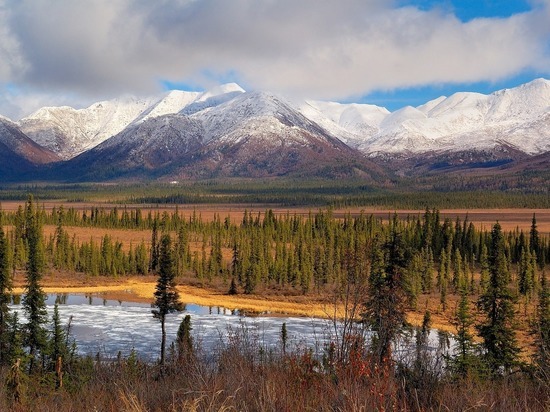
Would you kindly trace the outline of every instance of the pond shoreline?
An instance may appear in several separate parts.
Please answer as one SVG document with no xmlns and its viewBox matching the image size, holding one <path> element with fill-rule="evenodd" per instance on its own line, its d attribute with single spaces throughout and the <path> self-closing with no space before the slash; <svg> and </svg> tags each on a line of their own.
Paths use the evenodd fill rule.
<svg viewBox="0 0 550 412">
<path fill-rule="evenodd" d="M 230 295 L 215 289 L 186 284 L 183 280 L 177 286 L 181 302 L 209 307 L 222 307 L 232 310 L 237 310 L 253 315 L 258 314 L 264 316 L 275 317 L 294 316 L 326 319 L 343 318 L 344 311 L 342 305 L 335 305 L 320 296 L 311 297 L 307 296 L 267 295 L 246 295 L 242 294 Z M 101 296 L 108 299 L 142 303 L 153 303 L 153 296 L 156 284 L 156 276 L 136 276 L 115 278 L 97 277 L 91 277 L 78 274 L 71 275 L 64 273 L 50 273 L 43 277 L 42 290 L 48 294 L 91 294 Z M 432 313 L 432 326 L 437 329 L 453 333 L 455 329 L 446 317 Z M 12 294 L 24 294 L 24 272 L 16 273 Z M 407 317 L 409 322 L 414 326 L 418 326 L 422 324 L 423 313 L 416 311 L 410 311 Z"/>
</svg>

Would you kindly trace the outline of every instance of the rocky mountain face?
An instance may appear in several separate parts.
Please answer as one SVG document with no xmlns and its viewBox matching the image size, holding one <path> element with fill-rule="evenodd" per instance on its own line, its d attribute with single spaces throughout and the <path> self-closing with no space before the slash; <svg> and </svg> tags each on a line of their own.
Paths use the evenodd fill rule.
<svg viewBox="0 0 550 412">
<path fill-rule="evenodd" d="M 550 152 L 550 80 L 538 79 L 521 86 L 486 95 L 475 93 L 457 93 L 449 97 L 441 97 L 418 107 L 406 107 L 394 112 L 372 105 L 310 101 L 290 102 L 279 96 L 263 92 L 246 92 L 236 84 L 223 85 L 206 92 L 171 91 L 159 97 L 140 99 L 128 97 L 97 103 L 87 108 L 78 110 L 68 107 L 44 108 L 16 123 L 0 117 L 0 140 L 8 149 L 1 148 L 7 157 L 30 165 L 55 163 L 48 173 L 56 179 L 70 176 L 74 179 L 98 180 L 128 177 L 176 179 L 186 177 L 237 176 L 250 177 L 291 175 L 337 177 L 362 176 L 369 179 L 384 179 L 386 175 L 441 173 L 451 170 L 527 167 L 529 159 Z"/>
</svg>

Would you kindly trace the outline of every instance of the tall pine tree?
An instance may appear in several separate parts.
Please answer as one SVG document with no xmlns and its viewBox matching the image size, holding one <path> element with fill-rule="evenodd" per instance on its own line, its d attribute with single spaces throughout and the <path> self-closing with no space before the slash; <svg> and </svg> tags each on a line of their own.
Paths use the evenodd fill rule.
<svg viewBox="0 0 550 412">
<path fill-rule="evenodd" d="M 366 324 L 375 332 L 372 349 L 375 360 L 382 362 L 391 358 L 391 344 L 397 336 L 401 328 L 406 323 L 405 308 L 406 310 L 405 277 L 410 258 L 397 227 L 398 221 L 394 219 L 388 239 L 381 245 L 374 243 L 373 248 L 373 255 L 369 280 L 369 295 L 365 304 L 365 310 L 363 317 Z"/>
<path fill-rule="evenodd" d="M 2 227 L 0 225 L 0 366 L 6 363 L 8 359 L 7 358 L 9 343 L 9 309 L 8 305 L 10 300 L 11 284 L 11 280 L 8 255 L 8 244 Z"/>
<path fill-rule="evenodd" d="M 514 297 L 507 284 L 508 274 L 508 262 L 505 253 L 504 237 L 499 223 L 497 221 L 491 232 L 491 241 L 488 259 L 489 269 L 489 277 L 486 291 L 479 297 L 478 306 L 485 315 L 485 321 L 477 327 L 483 342 L 487 363 L 493 373 L 506 372 L 518 364 L 519 349 L 517 345 L 515 330 L 515 324 Z"/>
<path fill-rule="evenodd" d="M 158 278 L 156 288 L 154 295 L 155 299 L 154 306 L 157 308 L 152 311 L 154 317 L 160 320 L 162 333 L 160 361 L 161 368 L 165 363 L 166 332 L 165 325 L 166 315 L 183 310 L 183 305 L 179 299 L 179 295 L 176 289 L 175 276 L 175 271 L 173 253 L 171 246 L 171 239 L 169 234 L 164 234 L 161 238 L 159 252 L 159 261 Z"/>
<path fill-rule="evenodd" d="M 535 364 L 538 368 L 538 372 L 550 383 L 550 286 L 546 277 L 545 273 L 542 272 L 537 310 L 537 317 L 532 332 L 535 342 L 535 353 L 534 358 Z"/>
<path fill-rule="evenodd" d="M 26 207 L 25 214 L 25 238 L 27 242 L 28 251 L 28 255 L 26 279 L 26 290 L 23 299 L 23 308 L 27 317 L 27 321 L 25 333 L 25 343 L 28 348 L 30 357 L 29 367 L 29 371 L 33 372 L 37 355 L 44 350 L 47 344 L 47 332 L 45 328 L 47 321 L 47 316 L 45 300 L 45 295 L 40 284 L 43 275 L 44 261 L 45 260 L 42 242 L 42 230 L 38 214 L 34 204 L 32 196 L 29 196 Z"/>
</svg>

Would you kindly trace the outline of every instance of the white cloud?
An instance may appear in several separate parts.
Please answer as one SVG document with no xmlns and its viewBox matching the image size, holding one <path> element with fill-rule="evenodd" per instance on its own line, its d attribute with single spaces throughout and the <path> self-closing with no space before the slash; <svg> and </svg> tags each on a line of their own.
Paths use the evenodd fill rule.
<svg viewBox="0 0 550 412">
<path fill-rule="evenodd" d="M 0 0 L 0 82 L 15 84 L 30 92 L 55 96 L 75 95 L 82 99 L 106 98 L 122 93 L 145 94 L 159 89 L 159 80 L 209 82 L 213 80 L 206 73 L 234 73 L 246 87 L 317 98 L 338 99 L 366 94 L 371 91 L 452 82 L 496 81 L 530 69 L 550 74 L 550 6 L 548 1 L 535 2 L 533 11 L 502 19 L 477 19 L 464 23 L 441 9 L 421 11 L 413 7 L 396 8 L 393 2 L 378 0 L 231 0 L 119 0 L 114 2 L 109 0 Z"/>
</svg>

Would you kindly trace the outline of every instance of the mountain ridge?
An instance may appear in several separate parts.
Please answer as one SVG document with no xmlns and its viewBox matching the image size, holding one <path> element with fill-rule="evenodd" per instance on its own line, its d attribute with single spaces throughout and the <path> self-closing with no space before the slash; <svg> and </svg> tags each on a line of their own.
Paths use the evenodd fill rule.
<svg viewBox="0 0 550 412">
<path fill-rule="evenodd" d="M 233 82 L 204 92 L 171 91 L 149 98 L 126 97 L 95 103 L 84 109 L 75 109 L 67 106 L 43 108 L 16 123 L 0 115 L 6 141 L 22 141 L 22 135 L 33 140 L 32 150 L 19 152 L 30 164 L 55 163 L 51 170 L 71 170 L 79 176 L 94 176 L 94 164 L 100 169 L 110 168 L 109 178 L 116 178 L 118 166 L 128 174 L 159 176 L 171 173 L 194 177 L 217 175 L 257 176 L 282 175 L 302 172 L 315 174 L 322 170 L 336 170 L 344 164 L 342 175 L 386 176 L 377 163 L 396 175 L 443 170 L 484 167 L 518 161 L 550 151 L 550 80 L 537 79 L 514 88 L 500 90 L 490 94 L 459 92 L 448 97 L 442 96 L 416 107 L 408 106 L 392 112 L 382 107 L 368 104 L 289 100 L 266 91 L 246 91 Z M 60 160 L 70 166 L 57 165 Z M 78 167 L 89 170 L 78 173 Z"/>
</svg>

